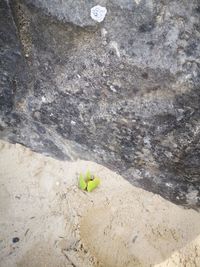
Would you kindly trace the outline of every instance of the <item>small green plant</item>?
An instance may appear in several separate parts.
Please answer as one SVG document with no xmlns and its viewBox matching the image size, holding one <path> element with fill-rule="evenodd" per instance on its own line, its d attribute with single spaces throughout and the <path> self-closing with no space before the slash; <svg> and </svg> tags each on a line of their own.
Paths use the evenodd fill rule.
<svg viewBox="0 0 200 267">
<path fill-rule="evenodd" d="M 100 183 L 100 179 L 91 174 L 92 173 L 88 170 L 84 176 L 82 173 L 79 175 L 79 188 L 83 190 L 85 190 L 89 192 L 91 192 L 96 188 L 98 187 Z"/>
</svg>

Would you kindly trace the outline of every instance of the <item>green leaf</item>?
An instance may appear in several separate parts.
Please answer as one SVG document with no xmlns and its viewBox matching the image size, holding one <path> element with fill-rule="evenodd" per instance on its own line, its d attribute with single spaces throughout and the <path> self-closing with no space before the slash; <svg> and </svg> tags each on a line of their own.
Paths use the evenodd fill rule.
<svg viewBox="0 0 200 267">
<path fill-rule="evenodd" d="M 85 177 L 85 181 L 88 182 L 91 180 L 92 180 L 92 176 L 90 171 L 88 170 L 86 173 Z"/>
<path fill-rule="evenodd" d="M 79 188 L 83 190 L 85 190 L 87 186 L 87 185 L 82 174 L 80 174 L 79 177 Z"/>
<path fill-rule="evenodd" d="M 87 191 L 90 192 L 94 190 L 96 188 L 97 188 L 100 183 L 100 179 L 96 178 L 94 178 L 94 180 L 88 182 L 87 187 Z"/>
</svg>

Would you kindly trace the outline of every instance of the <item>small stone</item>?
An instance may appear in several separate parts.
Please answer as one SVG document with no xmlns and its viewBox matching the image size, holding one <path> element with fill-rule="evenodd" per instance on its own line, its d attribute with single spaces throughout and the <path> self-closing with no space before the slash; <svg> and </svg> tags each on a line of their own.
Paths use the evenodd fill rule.
<svg viewBox="0 0 200 267">
<path fill-rule="evenodd" d="M 18 237 L 14 237 L 12 240 L 13 243 L 15 243 L 19 242 L 20 239 Z"/>
</svg>

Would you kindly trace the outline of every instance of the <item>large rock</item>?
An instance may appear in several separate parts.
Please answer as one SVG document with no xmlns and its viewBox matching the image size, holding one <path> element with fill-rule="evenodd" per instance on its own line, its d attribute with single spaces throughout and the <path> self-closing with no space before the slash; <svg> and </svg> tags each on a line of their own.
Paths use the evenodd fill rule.
<svg viewBox="0 0 200 267">
<path fill-rule="evenodd" d="M 1 83 L 0 94 L 1 114 L 0 135 L 2 139 L 24 144 L 36 151 L 62 159 L 73 160 L 77 158 L 89 159 L 105 165 L 121 174 L 133 184 L 159 194 L 173 202 L 195 208 L 200 206 L 200 37 L 200 6 L 197 0 L 188 1 L 182 0 L 167 1 L 123 0 L 77 1 L 39 0 L 9 1 L 1 0 L 0 9 L 0 43 L 0 73 Z M 99 6 L 106 8 L 107 13 L 101 14 Z M 100 24 L 95 17 L 102 16 Z M 91 9 L 96 6 L 95 11 L 91 15 Z"/>
</svg>

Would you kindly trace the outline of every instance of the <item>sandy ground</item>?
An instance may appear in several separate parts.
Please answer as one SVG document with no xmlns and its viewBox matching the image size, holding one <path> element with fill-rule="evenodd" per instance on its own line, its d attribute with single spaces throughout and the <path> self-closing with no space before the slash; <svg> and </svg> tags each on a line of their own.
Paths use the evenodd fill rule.
<svg viewBox="0 0 200 267">
<path fill-rule="evenodd" d="M 186 210 L 171 203 L 154 194 L 145 191 L 132 186 L 120 176 L 106 168 L 97 164 L 85 161 L 69 162 L 63 162 L 35 153 L 20 145 L 14 145 L 1 141 L 0 146 L 0 267 L 90 267 L 94 266 L 105 267 L 132 267 L 143 266 L 170 267 L 177 266 L 181 267 L 200 266 L 200 214 L 193 210 Z M 99 176 L 102 182 L 101 187 L 90 193 L 81 191 L 77 186 L 77 174 L 88 169 Z M 13 237 L 18 237 L 20 241 L 13 243 Z"/>
</svg>

